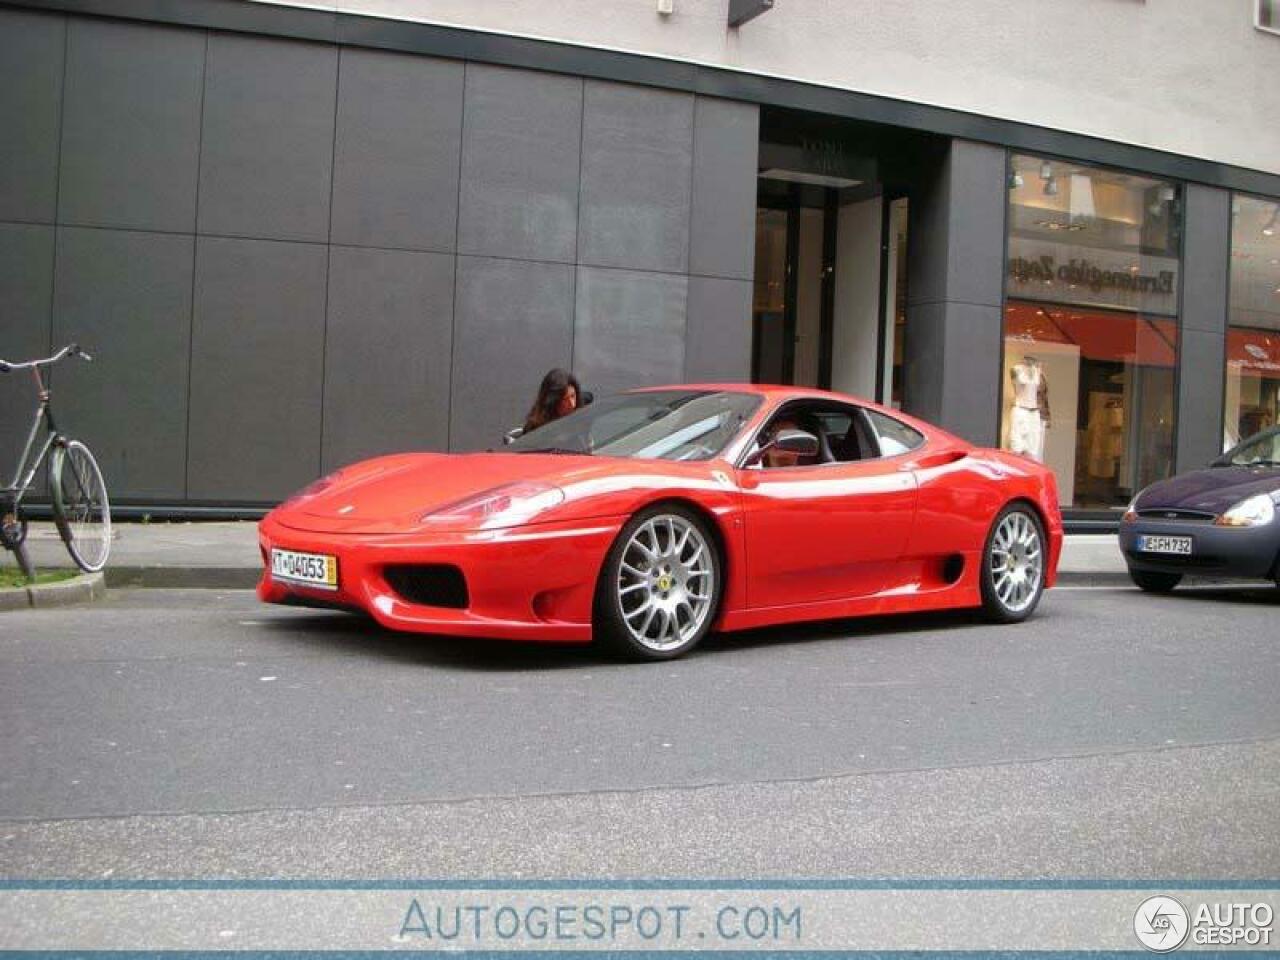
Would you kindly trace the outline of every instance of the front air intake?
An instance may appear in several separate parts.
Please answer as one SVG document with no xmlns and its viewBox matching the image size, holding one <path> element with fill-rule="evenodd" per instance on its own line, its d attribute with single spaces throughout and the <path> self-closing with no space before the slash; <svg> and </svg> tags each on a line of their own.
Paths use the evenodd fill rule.
<svg viewBox="0 0 1280 960">
<path fill-rule="evenodd" d="M 442 564 L 404 564 L 387 566 L 384 570 L 384 577 L 392 589 L 407 602 L 416 605 L 461 609 L 468 607 L 469 599 L 465 578 L 456 566 Z"/>
</svg>

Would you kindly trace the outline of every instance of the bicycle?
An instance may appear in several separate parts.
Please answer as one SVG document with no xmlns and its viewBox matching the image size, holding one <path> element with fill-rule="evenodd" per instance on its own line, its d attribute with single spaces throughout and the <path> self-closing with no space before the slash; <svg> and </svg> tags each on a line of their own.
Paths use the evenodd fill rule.
<svg viewBox="0 0 1280 960">
<path fill-rule="evenodd" d="M 0 374 L 30 369 L 36 384 L 38 403 L 30 431 L 11 484 L 0 490 L 0 544 L 13 553 L 24 576 L 31 582 L 35 578 L 26 547 L 28 524 L 22 514 L 22 499 L 28 492 L 45 457 L 49 456 L 53 517 L 59 533 L 76 565 L 85 572 L 97 572 L 104 568 L 110 551 L 111 531 L 110 507 L 104 480 L 96 459 L 84 443 L 66 436 L 57 429 L 51 408 L 51 391 L 41 374 L 41 367 L 50 367 L 71 355 L 90 362 L 93 358 L 72 343 L 51 357 L 17 363 L 0 360 Z M 47 435 L 33 458 L 43 422 Z"/>
</svg>

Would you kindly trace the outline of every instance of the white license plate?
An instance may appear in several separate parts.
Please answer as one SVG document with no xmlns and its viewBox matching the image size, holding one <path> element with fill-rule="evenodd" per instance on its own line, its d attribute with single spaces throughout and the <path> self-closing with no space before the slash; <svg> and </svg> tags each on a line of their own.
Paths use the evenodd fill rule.
<svg viewBox="0 0 1280 960">
<path fill-rule="evenodd" d="M 273 548 L 271 552 L 271 577 L 279 581 L 301 584 L 327 590 L 336 590 L 338 586 L 338 571 L 337 558 L 333 556 L 297 552 Z"/>
<path fill-rule="evenodd" d="M 1192 555 L 1192 537 L 1143 535 L 1138 538 L 1137 547 L 1140 552 L 1182 555 Z"/>
</svg>

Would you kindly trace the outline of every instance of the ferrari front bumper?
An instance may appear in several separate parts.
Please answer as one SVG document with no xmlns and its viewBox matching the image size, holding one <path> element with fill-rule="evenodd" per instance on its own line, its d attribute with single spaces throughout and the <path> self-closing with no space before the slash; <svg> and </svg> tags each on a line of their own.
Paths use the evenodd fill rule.
<svg viewBox="0 0 1280 960">
<path fill-rule="evenodd" d="M 364 611 L 387 628 L 406 631 L 559 643 L 585 643 L 591 640 L 592 607 L 598 575 L 606 553 L 626 518 L 528 525 L 509 529 L 464 533 L 363 534 L 314 532 L 290 527 L 272 514 L 259 523 L 259 542 L 265 567 L 256 592 L 264 602 Z M 417 602 L 397 591 L 388 580 L 388 567 L 421 565 L 456 567 L 466 584 L 465 606 L 437 606 Z M 278 578 L 271 573 L 272 548 L 337 558 L 337 588 L 329 589 Z"/>
</svg>

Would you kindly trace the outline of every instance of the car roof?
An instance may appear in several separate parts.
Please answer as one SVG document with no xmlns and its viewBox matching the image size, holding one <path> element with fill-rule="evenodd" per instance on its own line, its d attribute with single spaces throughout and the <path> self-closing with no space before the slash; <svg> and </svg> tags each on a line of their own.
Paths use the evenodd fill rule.
<svg viewBox="0 0 1280 960">
<path fill-rule="evenodd" d="M 701 382 L 636 388 L 623 392 L 630 393 L 661 392 L 674 390 L 723 391 L 757 395 L 775 403 L 796 399 L 813 399 L 854 404 L 884 413 L 911 423 L 919 423 L 918 419 L 895 409 L 889 408 L 863 397 L 815 388 L 790 385 L 735 382 Z M 934 431 L 939 428 L 924 424 Z"/>
</svg>

